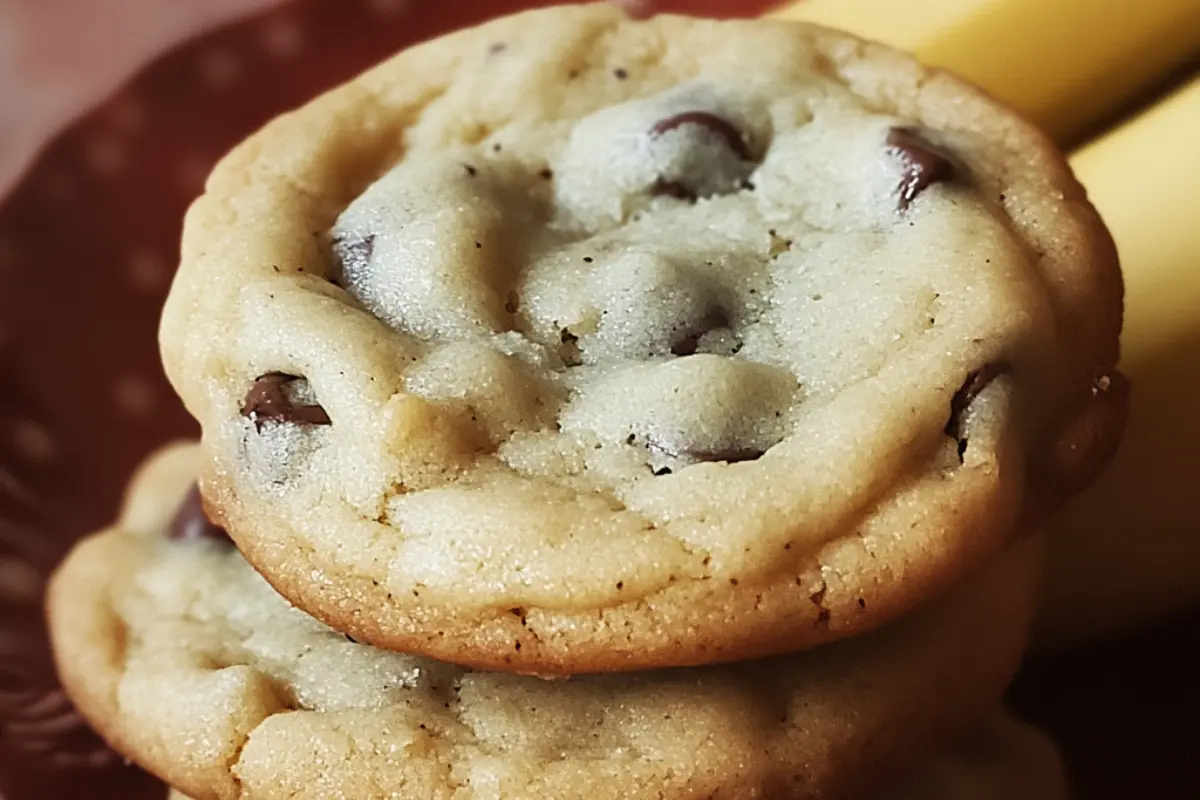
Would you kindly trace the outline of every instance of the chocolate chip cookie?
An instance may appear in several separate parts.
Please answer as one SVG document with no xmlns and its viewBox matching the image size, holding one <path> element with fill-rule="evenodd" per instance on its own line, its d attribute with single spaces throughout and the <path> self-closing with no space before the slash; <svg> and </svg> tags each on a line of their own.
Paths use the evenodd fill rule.
<svg viewBox="0 0 1200 800">
<path fill-rule="evenodd" d="M 1123 425 L 1124 387 L 1115 371 L 1123 289 L 1112 242 L 1060 155 L 1039 132 L 967 84 L 878 45 L 801 23 L 660 17 L 636 22 L 606 4 L 533 11 L 425 43 L 267 126 L 219 164 L 187 218 L 181 266 L 163 316 L 161 343 L 169 377 L 204 429 L 203 493 L 210 509 L 258 570 L 294 604 L 364 642 L 473 666 L 544 675 L 714 663 L 801 649 L 874 628 L 911 610 L 1001 553 L 1020 527 L 1088 481 L 1106 462 Z"/>
<path fill-rule="evenodd" d="M 1045 736 L 1002 711 L 997 711 L 905 779 L 898 781 L 898 786 L 873 792 L 867 795 L 879 800 L 1066 800 L 1069 796 L 1062 764 L 1053 745 Z M 168 800 L 193 800 L 177 790 L 172 790 Z"/>
<path fill-rule="evenodd" d="M 758 662 L 557 680 L 484 672 L 374 648 L 326 626 L 288 604 L 250 567 L 219 528 L 206 521 L 189 493 L 199 456 L 186 446 L 162 453 L 138 476 L 119 524 L 80 543 L 56 573 L 49 589 L 50 626 L 61 678 L 83 714 L 119 751 L 194 798 L 256 800 L 347 797 L 508 798 L 859 797 L 862 787 L 904 770 L 993 706 L 1018 663 L 1031 611 L 1038 550 L 1033 539 L 935 606 L 867 635 L 804 653 Z"/>
</svg>

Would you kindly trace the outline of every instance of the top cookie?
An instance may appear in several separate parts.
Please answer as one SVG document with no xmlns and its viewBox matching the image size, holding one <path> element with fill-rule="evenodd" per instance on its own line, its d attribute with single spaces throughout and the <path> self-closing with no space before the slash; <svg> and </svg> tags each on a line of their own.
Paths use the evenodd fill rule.
<svg viewBox="0 0 1200 800">
<path fill-rule="evenodd" d="M 182 262 L 163 317 L 162 344 L 168 375 L 204 428 L 207 503 L 257 568 L 296 605 L 368 642 L 476 666 L 555 674 L 705 663 L 806 647 L 869 628 L 903 613 L 1004 548 L 1021 513 L 1056 501 L 1102 466 L 1121 428 L 1115 375 L 1122 289 L 1111 241 L 1062 159 L 1043 136 L 971 87 L 883 47 L 801 23 L 660 18 L 633 22 L 607 4 L 532 11 L 423 44 L 268 126 L 220 163 L 186 220 Z"/>
</svg>

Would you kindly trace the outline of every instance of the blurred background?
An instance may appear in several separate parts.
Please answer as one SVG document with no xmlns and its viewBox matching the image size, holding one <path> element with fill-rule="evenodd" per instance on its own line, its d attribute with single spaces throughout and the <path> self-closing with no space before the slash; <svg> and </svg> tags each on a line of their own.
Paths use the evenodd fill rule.
<svg viewBox="0 0 1200 800">
<path fill-rule="evenodd" d="M 161 788 L 114 757 L 85 729 L 57 689 L 40 619 L 41 582 L 72 540 L 112 519 L 130 470 L 155 445 L 196 431 L 169 390 L 158 366 L 156 320 L 176 263 L 182 215 L 217 157 L 264 122 L 412 42 L 487 18 L 544 3 L 494 0 L 0 0 L 0 521 L 0 798 L 161 797 Z M 1200 210 L 1200 108 L 1193 98 L 1186 114 L 1173 111 L 1171 136 L 1133 145 L 1129 135 L 1080 155 L 1077 167 L 1097 176 L 1094 194 L 1113 225 L 1131 283 L 1130 320 L 1137 326 L 1124 351 L 1141 357 L 1134 374 L 1135 426 L 1111 482 L 1067 520 L 1067 557 L 1096 552 L 1098 567 L 1081 558 L 1073 596 L 1092 602 L 1088 587 L 1103 586 L 1088 614 L 1113 621 L 1110 631 L 1072 629 L 1074 606 L 1046 624 L 1049 638 L 1070 643 L 1035 655 L 1011 692 L 1014 706 L 1058 737 L 1081 798 L 1200 798 L 1191 763 L 1200 753 L 1200 734 L 1191 720 L 1200 712 L 1200 616 L 1188 609 L 1200 593 L 1200 527 L 1193 500 L 1200 481 L 1200 310 Z M 1113 14 L 1140 15 L 1137 2 L 1098 0 L 1067 42 L 1046 37 L 1068 25 L 1053 9 L 1086 6 L 1077 0 L 853 0 L 878 9 L 858 32 L 889 38 L 940 64 L 969 58 L 980 70 L 973 78 L 1029 94 L 1029 113 L 1055 119 L 1069 101 L 1088 124 L 1063 129 L 1063 143 L 1085 143 L 1176 87 L 1194 85 L 1200 45 L 1200 0 L 1140 0 L 1147 13 L 1172 8 L 1140 28 Z M 621 3 L 637 14 L 671 11 L 750 18 L 779 5 L 765 0 L 631 0 Z M 1142 35 L 1137 52 L 1112 45 L 1087 85 L 1073 86 L 1027 68 L 1050 52 L 1063 63 L 1090 57 L 1135 28 Z M 966 32 L 922 39 L 908 11 L 937 6 Z M 810 0 L 798 14 L 837 22 L 839 0 Z M 1005 4 L 1021 12 L 983 18 Z M 1099 103 L 1119 87 L 1120 104 Z M 1109 541 L 1096 520 L 1111 520 Z M 1174 235 L 1190 225 L 1191 241 Z M 1154 594 L 1150 580 L 1171 589 Z"/>
</svg>

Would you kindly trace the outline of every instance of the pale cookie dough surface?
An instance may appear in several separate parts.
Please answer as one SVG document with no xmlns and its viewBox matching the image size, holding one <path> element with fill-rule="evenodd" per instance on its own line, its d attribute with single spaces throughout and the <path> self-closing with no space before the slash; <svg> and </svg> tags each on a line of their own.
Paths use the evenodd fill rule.
<svg viewBox="0 0 1200 800">
<path fill-rule="evenodd" d="M 1030 614 L 1038 553 L 1036 540 L 1022 546 L 936 607 L 868 635 L 798 655 L 755 663 L 555 680 L 474 671 L 356 643 L 290 606 L 259 577 L 217 529 L 171 522 L 195 475 L 196 449 L 178 447 L 157 457 L 136 481 L 119 525 L 80 544 L 55 575 L 48 595 L 51 632 L 63 684 L 82 712 L 119 751 L 193 797 L 262 800 L 310 798 L 563 798 L 856 797 L 864 785 L 906 768 L 994 705 L 1018 663 Z"/>
<path fill-rule="evenodd" d="M 967 86 L 888 50 L 821 29 L 781 22 L 714 22 L 667 16 L 634 23 L 608 5 L 551 9 L 502 20 L 417 47 L 265 128 L 219 164 L 187 220 L 181 267 L 163 317 L 162 347 L 169 376 L 205 430 L 204 496 L 254 565 L 297 606 L 369 643 L 472 665 L 548 674 L 708 663 L 792 650 L 847 636 L 897 617 L 994 556 L 1011 540 L 1015 520 L 1056 502 L 1104 465 L 1121 427 L 1116 361 L 1122 287 L 1111 242 L 1061 158 L 1043 137 Z"/>
<path fill-rule="evenodd" d="M 876 800 L 1069 800 L 1069 794 L 1061 761 L 1053 744 L 1042 734 L 1003 712 L 996 712 L 976 728 L 937 755 L 897 786 L 867 794 Z M 193 800 L 177 790 L 171 790 L 169 800 Z"/>
</svg>

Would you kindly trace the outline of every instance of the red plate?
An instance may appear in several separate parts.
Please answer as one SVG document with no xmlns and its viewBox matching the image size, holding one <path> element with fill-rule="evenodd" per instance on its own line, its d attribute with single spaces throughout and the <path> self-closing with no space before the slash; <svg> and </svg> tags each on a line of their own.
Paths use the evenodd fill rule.
<svg viewBox="0 0 1200 800">
<path fill-rule="evenodd" d="M 300 0 L 189 42 L 154 62 L 115 97 L 53 141 L 0 208 L 0 555 L 0 793 L 15 800 L 162 797 L 163 787 L 113 754 L 84 726 L 56 685 L 41 613 L 41 589 L 49 570 L 74 539 L 111 521 L 128 475 L 140 459 L 165 440 L 197 433 L 162 377 L 156 346 L 157 317 L 177 256 L 181 217 L 214 159 L 269 118 L 356 73 L 406 44 L 497 14 L 544 3 L 496 0 L 412 3 L 401 0 Z M 1194 797 L 1184 753 L 1200 754 L 1200 740 L 1185 720 L 1200 711 L 1195 675 L 1200 674 L 1200 625 L 1194 620 L 1140 640 L 1041 666 L 1019 682 L 1014 699 L 1023 710 L 1058 733 L 1084 797 Z M 657 9 L 750 17 L 769 4 L 763 0 L 677 0 L 654 3 Z M 626 4 L 649 11 L 647 1 Z"/>
</svg>

